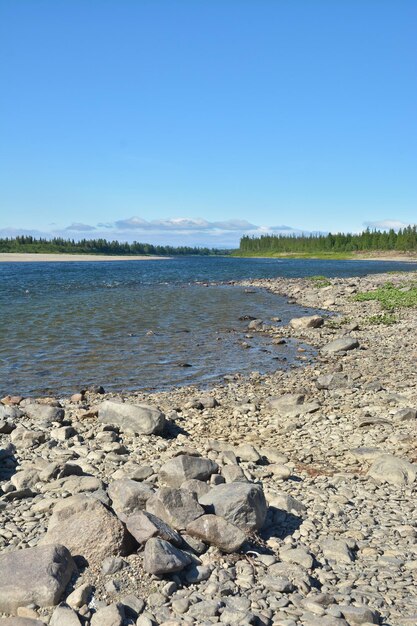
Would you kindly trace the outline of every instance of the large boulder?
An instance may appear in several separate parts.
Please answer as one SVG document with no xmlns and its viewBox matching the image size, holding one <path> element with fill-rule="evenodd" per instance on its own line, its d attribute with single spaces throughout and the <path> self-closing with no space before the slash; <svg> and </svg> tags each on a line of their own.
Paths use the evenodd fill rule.
<svg viewBox="0 0 417 626">
<path fill-rule="evenodd" d="M 177 530 L 185 529 L 190 522 L 204 514 L 204 510 L 197 501 L 193 494 L 186 490 L 163 487 L 146 502 L 146 511 L 160 518 Z"/>
<path fill-rule="evenodd" d="M 239 528 L 222 517 L 216 515 L 208 514 L 200 517 L 189 524 L 186 529 L 187 534 L 201 540 L 206 544 L 214 545 L 224 552 L 229 553 L 239 550 L 246 539 L 246 534 Z"/>
<path fill-rule="evenodd" d="M 125 529 L 119 519 L 97 499 L 83 494 L 79 494 L 60 501 L 55 506 L 49 522 L 47 533 L 41 540 L 41 544 L 60 543 L 68 548 L 73 556 L 82 556 L 91 564 L 100 564 L 108 556 L 124 554 L 125 550 Z"/>
<path fill-rule="evenodd" d="M 293 329 L 300 330 L 304 329 L 317 328 L 322 326 L 324 322 L 324 318 L 318 315 L 314 315 L 312 316 L 308 316 L 296 318 L 291 319 L 289 324 Z"/>
<path fill-rule="evenodd" d="M 376 459 L 368 471 L 368 475 L 378 482 L 384 482 L 399 486 L 413 483 L 417 474 L 417 466 L 404 459 L 399 458 L 389 454 L 383 454 Z"/>
<path fill-rule="evenodd" d="M 40 607 L 54 606 L 59 603 L 72 574 L 76 569 L 75 564 L 68 549 L 62 545 L 55 544 L 35 547 L 21 550 L 13 551 L 0 555 L 0 612 L 7 613 L 13 613 L 21 606 L 26 606 L 33 603 Z"/>
<path fill-rule="evenodd" d="M 171 487 L 179 488 L 183 482 L 189 479 L 196 479 L 202 481 L 208 480 L 212 474 L 218 471 L 218 465 L 212 460 L 195 456 L 184 454 L 171 459 L 162 466 L 159 472 L 159 479 L 160 483 L 165 484 Z"/>
<path fill-rule="evenodd" d="M 158 409 L 149 405 L 143 404 L 139 404 L 135 405 L 126 403 L 116 402 L 107 400 L 100 405 L 98 411 L 98 418 L 100 422 L 118 426 L 122 431 L 131 432 L 135 434 L 159 434 L 163 431 L 165 424 L 165 415 Z"/>
<path fill-rule="evenodd" d="M 341 337 L 325 345 L 320 351 L 324 354 L 336 354 L 340 352 L 350 351 L 359 347 L 359 341 L 353 337 L 348 336 L 346 337 Z"/>
<path fill-rule="evenodd" d="M 42 404 L 35 402 L 26 405 L 24 410 L 27 416 L 34 420 L 37 420 L 51 424 L 55 422 L 61 423 L 64 419 L 65 413 L 64 409 L 60 407 L 51 406 L 46 404 Z"/>
<path fill-rule="evenodd" d="M 158 575 L 167 574 L 180 571 L 191 563 L 191 558 L 187 554 L 170 544 L 170 543 L 159 538 L 151 538 L 146 544 L 144 552 L 144 570 L 151 574 Z"/>
<path fill-rule="evenodd" d="M 145 509 L 147 500 L 153 495 L 154 491 L 151 486 L 145 483 L 139 483 L 130 479 L 126 478 L 117 480 L 110 484 L 108 490 L 108 494 L 112 501 L 112 507 L 119 518 L 123 521 L 130 515 L 138 511 Z"/>
<path fill-rule="evenodd" d="M 239 482 L 222 484 L 217 485 L 206 494 L 199 499 L 200 504 L 204 506 L 208 512 L 223 517 L 246 533 L 261 529 L 265 521 L 267 513 L 267 505 L 262 487 L 258 484 Z"/>
</svg>

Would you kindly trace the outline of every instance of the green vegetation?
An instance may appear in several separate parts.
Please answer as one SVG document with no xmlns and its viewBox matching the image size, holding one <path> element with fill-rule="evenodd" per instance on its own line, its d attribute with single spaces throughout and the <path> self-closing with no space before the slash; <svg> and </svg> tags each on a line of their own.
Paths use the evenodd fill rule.
<svg viewBox="0 0 417 626">
<path fill-rule="evenodd" d="M 397 322 L 397 318 L 393 315 L 389 313 L 379 314 L 367 317 L 362 320 L 365 325 L 392 325 Z"/>
<path fill-rule="evenodd" d="M 369 301 L 373 300 L 379 302 L 384 310 L 391 311 L 398 308 L 409 307 L 413 307 L 417 306 L 417 283 L 405 286 L 395 286 L 392 282 L 388 282 L 375 290 L 367 292 L 358 293 L 354 298 L 357 301 Z"/>
<path fill-rule="evenodd" d="M 330 281 L 327 277 L 319 275 L 314 275 L 316 276 L 312 276 L 309 278 L 313 283 L 316 287 L 321 288 L 332 285 Z"/>
<path fill-rule="evenodd" d="M 417 226 L 409 226 L 396 232 L 392 229 L 388 231 L 372 231 L 368 229 L 359 234 L 341 233 L 323 235 L 319 234 L 303 235 L 263 235 L 259 237 L 253 237 L 245 236 L 241 238 L 238 254 L 242 256 L 265 256 L 294 255 L 301 257 L 305 255 L 323 258 L 321 255 L 341 254 L 343 258 L 353 258 L 349 256 L 358 251 L 417 251 Z"/>
<path fill-rule="evenodd" d="M 0 239 L 0 253 L 38 253 L 75 254 L 129 255 L 181 256 L 188 255 L 225 255 L 229 252 L 215 249 L 181 246 L 182 247 L 162 246 L 136 242 L 130 243 L 124 243 L 102 239 L 90 240 L 84 239 L 80 241 L 68 240 L 61 238 L 45 239 L 41 238 L 37 239 L 30 236 L 19 236 L 21 237 Z"/>
</svg>

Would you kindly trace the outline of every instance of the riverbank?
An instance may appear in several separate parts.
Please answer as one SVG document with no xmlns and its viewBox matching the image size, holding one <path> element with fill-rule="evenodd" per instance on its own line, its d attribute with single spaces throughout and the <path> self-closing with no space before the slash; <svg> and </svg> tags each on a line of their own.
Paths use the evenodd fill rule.
<svg viewBox="0 0 417 626">
<path fill-rule="evenodd" d="M 42 399 L 40 404 L 17 398 L 4 401 L 0 445 L 4 468 L 0 478 L 0 558 L 33 547 L 28 559 L 40 560 L 40 539 L 46 534 L 71 548 L 72 555 L 87 554 L 90 563 L 59 596 L 73 606 L 71 617 L 100 625 L 111 612 L 115 623 L 122 625 L 122 610 L 138 619 L 137 624 L 262 624 L 266 626 L 341 626 L 376 623 L 394 626 L 414 626 L 417 621 L 416 565 L 416 359 L 417 309 L 413 306 L 389 312 L 381 309 L 380 302 L 355 300 L 358 293 L 373 291 L 390 281 L 404 294 L 415 288 L 416 272 L 320 280 L 283 278 L 245 281 L 247 289 L 263 287 L 308 307 L 325 308 L 333 314 L 329 319 L 294 322 L 287 326 L 277 326 L 269 320 L 249 321 L 245 340 L 249 344 L 254 333 L 265 333 L 274 343 L 296 338 L 319 349 L 319 357 L 305 367 L 266 375 L 234 376 L 206 393 L 193 386 L 163 393 L 101 394 L 99 387 L 68 399 Z M 112 507 L 134 535 L 144 537 L 143 507 L 187 535 L 178 554 L 169 547 L 179 539 L 160 526 L 154 532 L 169 544 L 149 538 L 143 551 L 120 546 L 120 520 L 112 513 L 79 494 L 89 493 Z M 165 413 L 166 421 L 162 434 L 131 434 L 126 413 L 110 413 L 103 401 L 125 401 L 124 407 L 144 403 Z M 190 491 L 217 514 L 198 533 L 189 521 L 197 504 Z M 52 609 L 20 608 L 20 614 L 48 622 Z M 255 533 L 239 548 L 239 528 L 251 526 Z M 160 412 L 148 410 L 146 422 L 161 429 Z M 156 560 L 171 572 L 162 579 L 153 575 Z M 213 497 L 223 482 L 230 486 L 220 502 Z M 76 586 L 79 600 L 66 596 Z M 225 517 L 234 527 L 218 526 Z M 269 504 L 268 513 L 263 508 L 261 493 Z"/>
<path fill-rule="evenodd" d="M 246 252 L 241 254 L 239 251 L 232 252 L 232 256 L 240 258 L 265 258 L 288 259 L 309 259 L 332 260 L 346 260 L 369 261 L 417 262 L 417 253 L 409 252 L 387 251 L 376 251 L 347 253 L 339 252 L 305 253 L 279 253 L 273 252 L 261 254 L 255 252 L 251 253 Z"/>
<path fill-rule="evenodd" d="M 0 262 L 26 262 L 86 262 L 109 261 L 130 261 L 153 260 L 157 260 L 169 258 L 170 257 L 152 256 L 144 256 L 106 255 L 68 254 L 38 253 L 0 253 Z"/>
</svg>

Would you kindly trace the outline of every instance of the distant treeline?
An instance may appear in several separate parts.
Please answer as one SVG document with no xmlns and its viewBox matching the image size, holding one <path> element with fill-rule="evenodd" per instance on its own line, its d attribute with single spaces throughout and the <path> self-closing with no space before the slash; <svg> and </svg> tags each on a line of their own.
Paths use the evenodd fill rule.
<svg viewBox="0 0 417 626">
<path fill-rule="evenodd" d="M 129 243 L 123 243 L 116 241 L 108 241 L 104 239 L 83 239 L 79 241 L 56 238 L 51 239 L 37 238 L 30 236 L 20 236 L 13 238 L 6 238 L 0 239 L 0 252 L 5 253 L 60 253 L 116 255 L 148 255 L 167 256 L 190 255 L 225 255 L 225 251 L 214 249 L 183 246 L 176 247 L 155 245 L 137 242 Z"/>
<path fill-rule="evenodd" d="M 241 238 L 239 251 L 243 253 L 314 253 L 337 252 L 348 252 L 378 250 L 387 250 L 410 251 L 417 250 L 417 226 L 409 226 L 396 232 L 392 229 L 388 231 L 366 230 L 359 234 L 345 234 L 341 233 L 322 235 L 315 234 L 307 235 L 263 235 L 259 237 L 253 237 L 245 236 Z"/>
</svg>

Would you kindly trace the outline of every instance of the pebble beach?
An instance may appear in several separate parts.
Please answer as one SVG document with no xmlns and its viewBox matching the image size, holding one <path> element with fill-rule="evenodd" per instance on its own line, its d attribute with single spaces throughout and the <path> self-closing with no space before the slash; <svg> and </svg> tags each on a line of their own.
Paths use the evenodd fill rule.
<svg viewBox="0 0 417 626">
<path fill-rule="evenodd" d="M 231 375 L 221 384 L 204 391 L 195 386 L 156 393 L 109 394 L 99 385 L 86 390 L 75 390 L 73 397 L 37 398 L 6 396 L 0 403 L 0 613 L 3 626 L 127 626 L 227 625 L 292 626 L 354 626 L 358 625 L 413 626 L 417 625 L 417 447 L 417 316 L 415 307 L 397 309 L 388 324 L 378 301 L 355 301 L 356 293 L 372 291 L 389 281 L 404 291 L 416 286 L 415 271 L 320 280 L 283 278 L 242 281 L 244 288 L 265 288 L 305 307 L 325 309 L 330 316 L 305 316 L 277 328 L 268 320 L 249 320 L 245 340 L 248 350 L 254 334 L 261 333 L 277 344 L 293 338 L 318 350 L 313 362 L 300 348 L 299 358 L 305 366 L 269 374 Z"/>
</svg>

